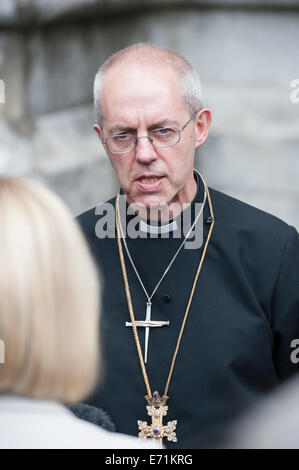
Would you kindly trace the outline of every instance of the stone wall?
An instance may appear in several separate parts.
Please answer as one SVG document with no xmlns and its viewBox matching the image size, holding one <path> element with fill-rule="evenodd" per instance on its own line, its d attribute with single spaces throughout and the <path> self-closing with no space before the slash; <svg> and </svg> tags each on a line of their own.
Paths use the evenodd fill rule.
<svg viewBox="0 0 299 470">
<path fill-rule="evenodd" d="M 180 1 L 80 0 L 5 0 L 0 3 L 0 77 L 5 85 L 5 103 L 0 104 L 0 173 L 32 177 L 45 182 L 60 194 L 76 214 L 98 202 L 107 199 L 115 193 L 117 186 L 111 167 L 97 140 L 93 130 L 92 87 L 94 75 L 100 64 L 113 52 L 134 42 L 147 41 L 172 48 L 183 54 L 198 70 L 202 80 L 205 104 L 213 110 L 213 121 L 209 138 L 197 155 L 196 164 L 211 186 L 273 213 L 299 228 L 299 105 L 291 102 L 291 81 L 299 76 L 299 10 L 297 1 Z"/>
</svg>

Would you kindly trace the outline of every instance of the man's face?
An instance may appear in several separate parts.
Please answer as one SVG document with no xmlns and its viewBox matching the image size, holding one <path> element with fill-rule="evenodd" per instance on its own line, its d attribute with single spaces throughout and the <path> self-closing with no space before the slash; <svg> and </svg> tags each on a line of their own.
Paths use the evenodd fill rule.
<svg viewBox="0 0 299 470">
<path fill-rule="evenodd" d="M 106 75 L 103 86 L 101 100 L 102 104 L 103 128 L 103 138 L 126 132 L 135 133 L 137 137 L 146 136 L 151 129 L 171 126 L 180 129 L 191 118 L 182 100 L 181 88 L 173 71 L 164 67 L 146 67 L 138 65 L 131 65 L 126 67 L 122 65 L 109 70 Z M 196 186 L 193 175 L 194 152 L 196 147 L 200 144 L 199 127 L 196 120 L 190 122 L 181 134 L 181 138 L 177 145 L 165 148 L 156 148 L 147 138 L 139 139 L 135 150 L 127 154 L 118 155 L 107 152 L 113 167 L 129 204 L 138 203 L 148 208 L 153 204 L 161 206 L 177 203 L 181 204 L 191 202 L 196 192 Z M 101 137 L 100 129 L 95 125 L 95 129 Z"/>
</svg>

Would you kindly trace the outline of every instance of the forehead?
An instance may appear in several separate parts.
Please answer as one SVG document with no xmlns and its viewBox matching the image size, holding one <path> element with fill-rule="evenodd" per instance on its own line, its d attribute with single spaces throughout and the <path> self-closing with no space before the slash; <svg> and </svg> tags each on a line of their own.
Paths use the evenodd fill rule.
<svg viewBox="0 0 299 470">
<path fill-rule="evenodd" d="M 103 84 L 101 97 L 101 101 L 103 121 L 115 124 L 115 121 L 135 121 L 142 117 L 146 120 L 156 120 L 168 118 L 179 119 L 182 114 L 186 114 L 186 110 L 182 97 L 182 90 L 177 77 L 174 71 L 167 67 L 162 66 L 147 66 L 136 64 L 124 65 L 114 67 L 107 71 Z"/>
</svg>

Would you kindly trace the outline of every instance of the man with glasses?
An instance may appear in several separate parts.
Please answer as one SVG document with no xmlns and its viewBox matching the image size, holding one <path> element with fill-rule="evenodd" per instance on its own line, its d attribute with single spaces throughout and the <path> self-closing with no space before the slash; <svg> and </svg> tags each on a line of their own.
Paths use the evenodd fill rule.
<svg viewBox="0 0 299 470">
<path fill-rule="evenodd" d="M 299 335 L 299 237 L 295 229 L 276 218 L 208 187 L 204 179 L 194 168 L 194 153 L 206 140 L 211 120 L 211 111 L 203 107 L 198 74 L 185 59 L 172 51 L 147 44 L 138 44 L 117 52 L 103 64 L 96 75 L 94 89 L 96 121 L 94 128 L 109 158 L 120 184 L 120 193 L 108 203 L 113 207 L 113 216 L 108 219 L 107 236 L 103 237 L 98 230 L 105 216 L 101 205 L 81 215 L 79 220 L 104 279 L 102 315 L 102 345 L 106 374 L 88 403 L 108 410 L 118 431 L 157 440 L 170 447 L 201 446 L 212 445 L 224 436 L 232 420 L 252 404 L 297 370 L 290 358 L 290 342 Z"/>
</svg>

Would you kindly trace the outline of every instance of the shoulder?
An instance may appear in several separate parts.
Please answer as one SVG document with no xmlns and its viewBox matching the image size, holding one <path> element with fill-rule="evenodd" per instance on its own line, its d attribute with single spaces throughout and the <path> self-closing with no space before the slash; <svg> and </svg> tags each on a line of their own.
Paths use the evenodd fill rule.
<svg viewBox="0 0 299 470">
<path fill-rule="evenodd" d="M 147 441 L 140 441 L 137 437 L 133 436 L 105 430 L 96 425 L 74 418 L 77 422 L 77 430 L 80 440 L 82 448 L 93 448 L 116 449 L 136 449 L 157 448 L 157 445 L 151 445 L 151 443 Z"/>
<path fill-rule="evenodd" d="M 110 208 L 114 210 L 115 206 L 116 196 L 114 196 L 114 197 L 106 201 L 98 203 L 97 205 L 91 208 L 80 214 L 76 217 L 77 221 L 79 222 L 81 226 L 86 228 L 92 223 L 94 223 L 94 220 L 99 218 L 100 214 L 101 215 Z"/>
<path fill-rule="evenodd" d="M 66 431 L 68 436 L 72 438 L 70 445 L 76 447 L 86 448 L 121 449 L 132 449 L 137 448 L 143 449 L 149 446 L 145 443 L 141 442 L 137 437 L 127 435 L 114 432 L 108 431 L 94 424 L 85 421 L 69 414 L 68 419 L 65 419 L 65 427 L 64 431 Z"/>
<path fill-rule="evenodd" d="M 102 202 L 98 204 L 94 207 L 82 213 L 76 217 L 76 219 L 80 225 L 84 233 L 88 239 L 92 239 L 95 235 L 96 225 L 98 221 L 102 218 L 106 216 L 107 220 L 114 224 L 115 212 L 115 204 L 116 196 L 109 200 Z"/>
<path fill-rule="evenodd" d="M 36 449 L 85 448 L 100 448 L 105 449 L 120 448 L 124 449 L 145 448 L 149 447 L 144 443 L 140 442 L 136 437 L 110 432 L 96 425 L 75 417 L 71 412 L 62 405 L 54 403 L 50 405 L 33 401 L 30 403 L 19 400 L 14 400 L 12 404 L 4 405 L 0 409 L 0 418 L 2 426 L 0 428 L 0 449 L 32 448 Z"/>
<path fill-rule="evenodd" d="M 273 242 L 283 244 L 286 242 L 290 232 L 298 235 L 295 229 L 282 220 L 275 216 L 237 199 L 214 189 L 210 188 L 210 194 L 213 207 L 216 224 L 230 234 L 233 232 L 240 235 L 262 239 L 268 243 Z"/>
</svg>

